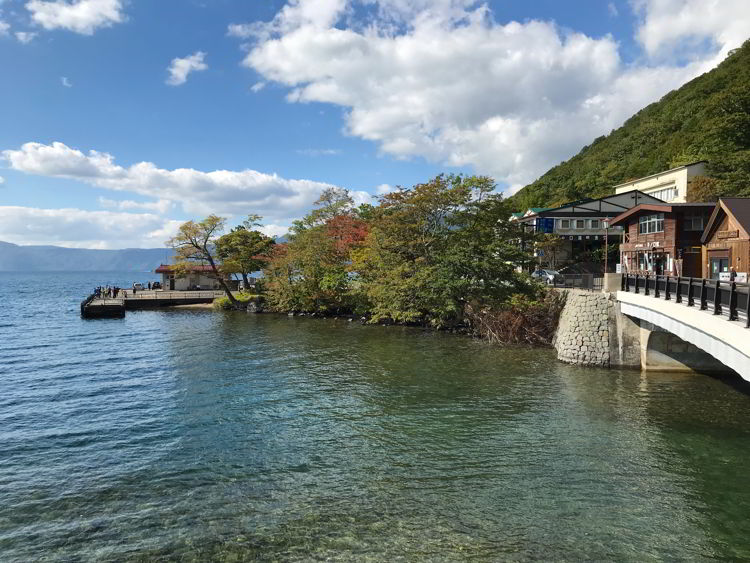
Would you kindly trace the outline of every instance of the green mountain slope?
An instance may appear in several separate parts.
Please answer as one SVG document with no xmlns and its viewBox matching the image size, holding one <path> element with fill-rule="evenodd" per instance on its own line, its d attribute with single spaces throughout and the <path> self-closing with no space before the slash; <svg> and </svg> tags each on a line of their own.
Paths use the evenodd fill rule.
<svg viewBox="0 0 750 563">
<path fill-rule="evenodd" d="M 716 68 L 664 96 L 660 101 L 648 106 L 629 119 L 623 126 L 606 136 L 598 138 L 574 157 L 553 168 L 511 198 L 516 209 L 550 206 L 585 197 L 598 197 L 609 194 L 613 185 L 699 160 L 708 160 L 707 175 L 715 180 L 701 182 L 700 199 L 709 200 L 724 195 L 750 196 L 750 40 L 731 54 Z"/>
</svg>

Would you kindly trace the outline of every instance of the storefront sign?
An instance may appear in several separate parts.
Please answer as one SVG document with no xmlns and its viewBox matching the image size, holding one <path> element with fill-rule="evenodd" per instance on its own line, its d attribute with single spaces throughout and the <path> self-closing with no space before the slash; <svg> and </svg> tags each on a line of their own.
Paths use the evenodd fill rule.
<svg viewBox="0 0 750 563">
<path fill-rule="evenodd" d="M 719 231 L 717 234 L 717 238 L 720 239 L 725 239 L 738 238 L 739 236 L 739 231 L 737 230 L 730 230 L 726 231 Z"/>
<path fill-rule="evenodd" d="M 633 246 L 636 248 L 657 248 L 661 246 L 661 245 L 660 241 L 651 241 L 653 242 L 641 243 L 637 243 Z"/>
</svg>

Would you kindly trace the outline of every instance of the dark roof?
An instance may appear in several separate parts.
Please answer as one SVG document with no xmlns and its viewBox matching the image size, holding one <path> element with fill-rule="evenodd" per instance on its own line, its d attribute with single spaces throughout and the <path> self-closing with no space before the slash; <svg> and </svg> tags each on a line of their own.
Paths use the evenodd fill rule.
<svg viewBox="0 0 750 563">
<path fill-rule="evenodd" d="M 705 244 L 714 229 L 718 224 L 717 218 L 722 210 L 726 213 L 731 215 L 745 232 L 745 236 L 750 236 L 750 198 L 720 198 L 719 202 L 715 204 L 715 208 L 704 231 L 701 241 Z"/>
<path fill-rule="evenodd" d="M 602 216 L 613 217 L 633 207 L 640 201 L 656 204 L 665 204 L 662 200 L 638 190 L 631 190 L 618 194 L 612 194 L 596 199 L 585 199 L 566 204 L 562 206 L 539 213 L 540 217 L 589 216 Z"/>
<path fill-rule="evenodd" d="M 189 267 L 189 271 L 195 273 L 213 273 L 213 268 L 209 265 L 194 265 Z M 174 265 L 169 265 L 161 264 L 155 271 L 155 273 L 170 273 L 174 271 L 175 267 Z"/>
<path fill-rule="evenodd" d="M 704 203 L 658 203 L 640 204 L 626 211 L 610 220 L 608 225 L 612 226 L 623 222 L 627 219 L 644 211 L 654 211 L 666 213 L 671 213 L 676 208 L 702 208 L 716 206 L 712 203 Z"/>
</svg>

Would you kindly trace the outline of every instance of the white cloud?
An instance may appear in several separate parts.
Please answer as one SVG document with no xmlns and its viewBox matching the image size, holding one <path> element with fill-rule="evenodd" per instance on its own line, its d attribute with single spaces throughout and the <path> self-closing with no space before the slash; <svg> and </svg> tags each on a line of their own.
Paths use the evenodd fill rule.
<svg viewBox="0 0 750 563">
<path fill-rule="evenodd" d="M 192 72 L 203 71 L 209 68 L 204 61 L 206 54 L 200 50 L 195 53 L 185 58 L 174 58 L 168 68 L 169 76 L 165 83 L 175 86 L 184 84 L 187 80 L 188 75 Z"/>
<path fill-rule="evenodd" d="M 3 36 L 8 35 L 11 26 L 6 22 L 2 20 L 0 20 L 0 36 Z"/>
<path fill-rule="evenodd" d="M 228 30 L 229 35 L 255 39 L 243 63 L 265 79 L 289 87 L 288 100 L 296 103 L 321 102 L 344 107 L 347 133 L 377 143 L 381 151 L 399 158 L 420 157 L 449 166 L 469 166 L 512 186 L 525 184 L 599 136 L 617 127 L 636 111 L 714 65 L 716 52 L 683 66 L 665 61 L 626 65 L 621 59 L 617 42 L 610 36 L 595 38 L 558 28 L 554 23 L 539 21 L 496 23 L 486 5 L 470 0 L 291 0 L 268 24 L 234 24 Z M 740 45 L 739 33 L 725 31 L 738 26 L 731 19 L 738 15 L 743 22 L 750 2 L 727 0 L 713 23 L 696 26 L 725 50 Z M 699 5 L 699 0 L 634 0 L 643 5 L 637 9 L 644 15 L 642 30 L 652 26 L 660 5 Z M 355 3 L 368 5 L 376 15 L 364 26 L 349 17 Z"/>
<path fill-rule="evenodd" d="M 377 186 L 375 190 L 377 195 L 383 195 L 396 191 L 397 188 L 386 183 Z"/>
<path fill-rule="evenodd" d="M 650 56 L 668 56 L 674 53 L 684 53 L 691 45 L 698 46 L 705 40 L 712 41 L 718 48 L 713 62 L 721 61 L 732 48 L 738 47 L 747 39 L 750 32 L 750 2 L 746 0 L 630 0 L 641 19 L 636 37 Z"/>
<path fill-rule="evenodd" d="M 120 213 L 107 211 L 89 211 L 78 209 L 46 209 L 12 206 L 0 206 L 0 240 L 18 244 L 53 244 L 70 247 L 89 248 L 122 248 L 131 247 L 152 248 L 164 246 L 164 242 L 176 233 L 181 222 L 165 219 L 154 214 L 140 213 Z"/>
<path fill-rule="evenodd" d="M 1 176 L 0 177 L 0 185 L 1 185 L 5 183 L 5 179 Z"/>
<path fill-rule="evenodd" d="M 113 155 L 93 150 L 86 154 L 56 141 L 50 145 L 38 143 L 26 143 L 18 150 L 4 150 L 2 155 L 12 169 L 41 176 L 72 179 L 105 189 L 136 193 L 151 199 L 168 201 L 180 206 L 189 215 L 205 215 L 209 213 L 228 215 L 258 213 L 272 223 L 287 224 L 307 212 L 323 190 L 334 185 L 308 180 L 285 179 L 275 174 L 267 174 L 252 170 L 235 171 L 221 170 L 206 172 L 184 168 L 172 170 L 161 169 L 151 162 L 140 162 L 126 168 L 116 164 Z M 351 196 L 357 201 L 369 200 L 370 194 L 354 191 Z"/>
<path fill-rule="evenodd" d="M 340 149 L 318 149 L 308 148 L 306 149 L 300 149 L 296 151 L 299 154 L 307 156 L 330 156 L 342 154 Z"/>
<path fill-rule="evenodd" d="M 619 16 L 619 11 L 617 7 L 614 2 L 609 2 L 607 8 L 608 6 L 608 12 L 611 17 L 615 17 Z"/>
<path fill-rule="evenodd" d="M 171 201 L 163 199 L 158 200 L 154 202 L 139 202 L 131 200 L 116 200 L 100 197 L 98 199 L 100 206 L 110 209 L 117 209 L 123 211 L 143 210 L 155 212 L 163 215 L 169 211 L 173 205 Z"/>
<path fill-rule="evenodd" d="M 68 88 L 72 88 L 73 84 L 72 83 L 68 78 L 63 76 L 64 77 L 60 77 L 61 83 L 64 87 Z"/>
<path fill-rule="evenodd" d="M 33 21 L 47 30 L 58 29 L 63 29 L 86 35 L 91 35 L 99 28 L 110 27 L 114 24 L 125 21 L 125 16 L 123 12 L 123 0 L 31 0 L 26 3 L 26 8 L 30 13 Z"/>
<path fill-rule="evenodd" d="M 31 42 L 35 38 L 39 35 L 35 32 L 28 32 L 20 31 L 15 33 L 17 40 L 23 44 L 27 44 Z"/>
<path fill-rule="evenodd" d="M 266 85 L 267 83 L 262 81 L 256 83 L 252 85 L 250 89 L 253 93 L 257 93 L 261 91 Z"/>
</svg>

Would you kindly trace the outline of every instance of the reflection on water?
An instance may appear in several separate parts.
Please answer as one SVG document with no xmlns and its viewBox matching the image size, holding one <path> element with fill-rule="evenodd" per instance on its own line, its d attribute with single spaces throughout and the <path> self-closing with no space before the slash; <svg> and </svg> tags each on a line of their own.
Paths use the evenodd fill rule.
<svg viewBox="0 0 750 563">
<path fill-rule="evenodd" d="M 750 394 L 713 378 L 575 368 L 558 363 L 550 350 L 500 350 L 465 338 L 402 328 L 367 327 L 344 321 L 190 311 L 137 312 L 116 320 L 83 321 L 76 316 L 77 304 L 88 286 L 107 283 L 87 275 L 60 275 L 55 295 L 20 294 L 26 277 L 0 274 L 0 295 L 14 297 L 0 315 L 4 392 L 0 398 L 0 557 L 4 560 L 239 560 L 256 558 L 277 560 L 554 559 L 654 560 L 750 557 L 750 493 L 745 486 Z"/>
</svg>

